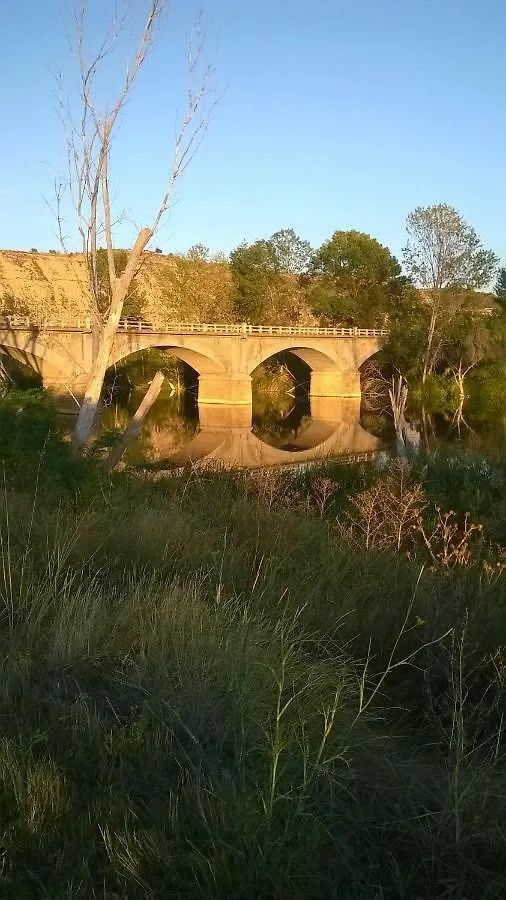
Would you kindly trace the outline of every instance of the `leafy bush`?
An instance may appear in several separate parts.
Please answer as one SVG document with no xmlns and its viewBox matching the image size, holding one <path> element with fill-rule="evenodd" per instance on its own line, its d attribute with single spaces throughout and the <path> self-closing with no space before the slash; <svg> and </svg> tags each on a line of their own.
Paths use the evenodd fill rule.
<svg viewBox="0 0 506 900">
<path fill-rule="evenodd" d="M 73 494 L 89 489 L 90 481 L 96 481 L 96 472 L 83 460 L 73 456 L 70 445 L 62 440 L 58 427 L 56 412 L 48 393 L 38 390 L 10 391 L 0 398 L 0 464 L 3 470 L 2 475 L 8 485 L 24 490 L 33 491 L 36 485 L 56 498 L 67 493 Z"/>
<path fill-rule="evenodd" d="M 446 508 L 470 513 L 474 516 L 482 516 L 490 512 L 492 506 L 504 496 L 506 489 L 505 471 L 499 466 L 483 458 L 464 454 L 446 456 L 439 453 L 427 458 L 425 467 L 420 470 L 420 477 L 425 484 L 430 495 Z"/>
</svg>

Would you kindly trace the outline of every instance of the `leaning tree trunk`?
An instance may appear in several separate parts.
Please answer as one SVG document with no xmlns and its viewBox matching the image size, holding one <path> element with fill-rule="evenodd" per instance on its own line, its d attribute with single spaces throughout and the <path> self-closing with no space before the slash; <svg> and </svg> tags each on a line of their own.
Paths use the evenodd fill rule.
<svg viewBox="0 0 506 900">
<path fill-rule="evenodd" d="M 96 357 L 93 361 L 90 377 L 79 413 L 73 437 L 73 445 L 76 449 L 82 447 L 87 441 L 94 426 L 106 371 L 109 366 L 113 344 L 122 312 L 124 303 L 143 252 L 152 235 L 151 229 L 145 228 L 139 234 L 134 246 L 130 252 L 126 267 L 121 275 L 115 279 L 111 287 L 111 300 L 109 316 L 103 328 L 100 346 Z"/>
<path fill-rule="evenodd" d="M 437 315 L 435 306 L 433 306 L 431 316 L 428 333 L 427 344 L 425 355 L 422 377 L 422 383 L 425 384 L 427 376 L 432 370 L 432 365 L 431 354 L 434 335 Z"/>
<path fill-rule="evenodd" d="M 132 419 L 125 430 L 119 443 L 111 451 L 107 460 L 107 468 L 112 469 L 119 463 L 124 453 L 128 446 L 137 436 L 142 427 L 145 419 L 152 406 L 159 394 L 165 377 L 163 373 L 158 371 L 155 375 L 145 395 Z"/>
</svg>

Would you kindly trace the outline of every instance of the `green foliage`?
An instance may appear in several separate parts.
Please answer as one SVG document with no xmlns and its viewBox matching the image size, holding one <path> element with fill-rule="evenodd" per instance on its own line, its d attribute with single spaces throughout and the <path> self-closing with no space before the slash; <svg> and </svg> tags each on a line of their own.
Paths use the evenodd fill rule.
<svg viewBox="0 0 506 900">
<path fill-rule="evenodd" d="M 408 401 L 411 409 L 423 410 L 430 415 L 437 413 L 450 416 L 458 406 L 459 398 L 458 388 L 453 378 L 440 374 L 429 374 L 424 383 L 415 379 L 410 386 L 409 399 Z"/>
<path fill-rule="evenodd" d="M 244 243 L 240 245 L 231 253 L 230 260 L 231 272 L 235 290 L 234 302 L 236 313 L 240 320 L 256 323 L 261 322 L 266 313 L 269 301 L 269 297 L 275 277 L 275 261 L 272 249 L 268 241 L 260 240 L 251 245 Z"/>
<path fill-rule="evenodd" d="M 297 299 L 293 300 L 300 288 L 300 277 L 307 270 L 311 256 L 311 248 L 308 242 L 298 237 L 292 229 L 284 229 L 273 234 L 268 240 L 262 239 L 250 245 L 243 243 L 230 254 L 230 266 L 234 287 L 234 304 L 237 317 L 245 321 L 255 323 L 280 321 L 288 324 L 296 315 Z"/>
<path fill-rule="evenodd" d="M 506 310 L 506 268 L 502 267 L 499 271 L 497 279 L 495 286 L 495 294 L 497 302 L 498 302 L 503 310 Z"/>
<path fill-rule="evenodd" d="M 429 207 L 418 207 L 408 216 L 407 223 L 408 242 L 404 250 L 404 263 L 409 274 L 415 282 L 425 289 L 439 291 L 449 288 L 468 288 L 475 289 L 483 287 L 490 281 L 499 261 L 494 253 L 483 248 L 481 241 L 472 227 L 467 224 L 457 210 L 447 204 L 439 204 Z"/>
<path fill-rule="evenodd" d="M 188 250 L 186 254 L 187 259 L 196 262 L 207 262 L 209 258 L 209 248 L 201 243 L 197 243 Z"/>
<path fill-rule="evenodd" d="M 406 283 L 397 260 L 391 255 L 390 251 L 369 235 L 354 231 L 336 231 L 330 240 L 324 243 L 314 255 L 312 267 L 313 281 L 310 291 L 310 303 L 315 314 L 333 324 L 373 326 L 385 324 L 389 315 L 397 313 L 403 301 Z"/>
<path fill-rule="evenodd" d="M 425 345 L 429 316 L 430 312 L 417 291 L 407 286 L 398 305 L 393 309 L 388 321 L 389 338 L 386 346 L 378 358 L 381 366 L 389 374 L 391 369 L 401 372 L 408 378 L 417 377 L 421 374 L 423 351 Z"/>
<path fill-rule="evenodd" d="M 471 311 L 480 306 L 480 296 L 475 291 L 489 282 L 497 266 L 498 260 L 494 253 L 483 248 L 481 241 L 472 227 L 468 225 L 454 208 L 445 203 L 426 208 L 418 207 L 407 218 L 408 242 L 403 252 L 405 267 L 413 281 L 424 289 L 424 298 L 428 311 L 426 335 L 418 354 L 424 379 L 439 368 L 468 360 L 467 365 L 474 365 L 488 341 L 486 328 L 477 327 Z M 472 338 L 476 329 L 476 339 Z"/>
<path fill-rule="evenodd" d="M 489 317 L 478 314 L 472 310 L 462 308 L 446 323 L 442 323 L 441 330 L 441 348 L 440 353 L 443 363 L 449 366 L 466 368 L 477 365 L 483 359 L 492 360 L 501 352 L 499 331 L 495 326 L 495 317 Z"/>
<path fill-rule="evenodd" d="M 57 499 L 61 496 L 74 496 L 94 488 L 95 472 L 86 462 L 73 456 L 70 445 L 62 441 L 57 422 L 56 413 L 48 392 L 35 389 L 22 391 L 10 390 L 0 398 L 0 465 L 7 485 L 31 492 L 39 489 Z"/>
<path fill-rule="evenodd" d="M 456 510 L 461 513 L 469 512 L 473 517 L 486 517 L 504 497 L 506 492 L 506 472 L 484 459 L 464 454 L 449 456 L 438 454 L 428 459 L 424 470 L 421 474 L 427 485 L 430 495 L 445 508 Z"/>
<path fill-rule="evenodd" d="M 505 415 L 506 378 L 505 354 L 493 361 L 481 365 L 471 372 L 466 381 L 467 402 L 466 407 L 466 415 L 469 414 L 471 424 L 475 423 L 481 429 L 487 430 L 496 428 L 504 432 L 506 424 Z"/>
<path fill-rule="evenodd" d="M 474 555 L 466 568 L 446 566 L 463 534 L 429 533 L 434 560 L 412 523 L 437 521 L 436 504 L 482 516 L 505 501 L 504 467 L 469 459 L 432 459 L 408 471 L 331 463 L 295 471 L 254 475 L 195 472 L 154 485 L 119 476 L 105 486 L 93 465 L 74 461 L 58 435 L 54 412 L 45 397 L 12 395 L 0 408 L 0 442 L 8 480 L 0 512 L 0 623 L 2 640 L 0 718 L 0 806 L 4 860 L 0 873 L 2 898 L 179 897 L 201 900 L 236 898 L 347 898 L 473 896 L 499 900 L 505 895 L 505 774 L 503 726 L 506 583 L 498 567 L 477 569 L 484 538 L 469 545 Z M 77 515 L 72 501 L 76 485 L 87 485 L 86 512 Z"/>
<path fill-rule="evenodd" d="M 118 477 L 107 492 L 98 483 L 85 515 L 76 515 L 67 503 L 44 502 L 7 490 L 0 512 L 1 677 L 0 791 L 4 860 L 0 875 L 0 893 L 4 898 L 182 897 L 194 900 L 233 898 L 309 898 L 480 897 L 498 900 L 505 895 L 506 776 L 502 722 L 506 586 L 500 572 L 421 570 L 396 552 L 377 549 L 379 540 L 394 544 L 400 527 L 411 533 L 404 506 L 420 499 L 418 474 L 330 466 L 262 477 L 201 473 L 152 485 Z M 481 486 L 486 476 L 461 465 L 449 474 L 442 460 L 422 478 L 439 498 L 448 484 Z M 331 489 L 349 504 L 327 504 Z M 376 531 L 362 529 L 366 514 Z"/>
<path fill-rule="evenodd" d="M 272 256 L 273 266 L 277 272 L 294 275 L 301 275 L 308 271 L 312 256 L 312 249 L 309 242 L 299 237 L 292 228 L 278 230 L 269 238 L 268 242 Z"/>
</svg>

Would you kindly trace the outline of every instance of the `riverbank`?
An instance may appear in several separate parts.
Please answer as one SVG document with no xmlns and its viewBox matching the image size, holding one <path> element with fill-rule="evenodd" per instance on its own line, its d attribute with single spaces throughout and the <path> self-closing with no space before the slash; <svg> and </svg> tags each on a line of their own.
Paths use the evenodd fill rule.
<svg viewBox="0 0 506 900">
<path fill-rule="evenodd" d="M 506 467 L 467 456 L 424 460 L 415 468 L 328 465 L 298 473 L 185 472 L 152 485 L 124 473 L 107 476 L 96 462 L 75 460 L 59 438 L 50 407 L 34 401 L 0 403 L 0 453 L 6 474 L 1 519 L 2 668 L 0 766 L 3 865 L 0 882 L 2 897 L 254 898 L 503 897 L 506 892 L 504 869 L 506 764 L 503 731 L 506 624 Z"/>
</svg>

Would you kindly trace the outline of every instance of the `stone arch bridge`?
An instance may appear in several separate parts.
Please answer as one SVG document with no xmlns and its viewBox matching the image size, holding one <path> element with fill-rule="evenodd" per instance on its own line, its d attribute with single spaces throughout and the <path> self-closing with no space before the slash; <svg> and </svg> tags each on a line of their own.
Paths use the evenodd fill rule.
<svg viewBox="0 0 506 900">
<path fill-rule="evenodd" d="M 311 370 L 310 391 L 311 398 L 360 397 L 360 366 L 383 346 L 387 332 L 373 329 L 290 326 L 259 326 L 244 324 L 168 324 L 162 327 L 122 320 L 114 341 L 111 366 L 137 351 L 151 348 L 164 349 L 191 366 L 198 374 L 198 404 L 216 404 L 252 406 L 251 376 L 256 367 L 275 354 L 288 351 L 304 361 Z M 61 395 L 69 394 L 78 400 L 84 393 L 92 364 L 92 335 L 88 322 L 81 323 L 47 322 L 37 326 L 25 318 L 7 317 L 0 321 L 0 351 L 30 366 L 41 376 L 43 385 Z"/>
</svg>

